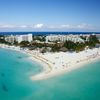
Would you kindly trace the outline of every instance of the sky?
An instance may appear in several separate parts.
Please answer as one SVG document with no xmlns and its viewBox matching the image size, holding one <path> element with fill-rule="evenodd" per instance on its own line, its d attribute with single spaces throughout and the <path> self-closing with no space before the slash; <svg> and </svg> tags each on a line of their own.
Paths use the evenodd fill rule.
<svg viewBox="0 0 100 100">
<path fill-rule="evenodd" d="M 84 32 L 82 31 L 96 32 L 100 32 L 100 0 L 0 0 L 0 31 L 72 31 L 77 31 Z"/>
</svg>

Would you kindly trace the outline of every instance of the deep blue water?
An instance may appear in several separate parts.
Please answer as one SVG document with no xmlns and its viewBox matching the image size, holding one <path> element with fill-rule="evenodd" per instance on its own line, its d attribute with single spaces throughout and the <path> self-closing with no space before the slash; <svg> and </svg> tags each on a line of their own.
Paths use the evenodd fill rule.
<svg viewBox="0 0 100 100">
<path fill-rule="evenodd" d="M 55 77 L 44 80 L 38 81 L 34 81 L 30 80 L 30 76 L 31 76 L 41 71 L 42 71 L 42 66 L 37 63 L 30 60 L 28 56 L 19 52 L 9 50 L 1 49 L 0 50 L 0 100 L 100 100 L 100 77 L 99 79 L 100 73 L 100 60 L 96 61 L 84 66 L 71 72 L 62 74 Z"/>
<path fill-rule="evenodd" d="M 32 33 L 34 35 L 43 35 L 56 34 L 90 34 L 95 33 L 96 34 L 100 34 L 100 32 L 0 32 L 0 34 L 5 35 L 15 34 L 13 35 L 21 34 L 25 34 Z"/>
</svg>

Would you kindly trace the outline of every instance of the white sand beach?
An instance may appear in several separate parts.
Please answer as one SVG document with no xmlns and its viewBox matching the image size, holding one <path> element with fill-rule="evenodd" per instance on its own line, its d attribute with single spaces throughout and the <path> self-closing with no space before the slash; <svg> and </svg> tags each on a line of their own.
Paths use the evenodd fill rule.
<svg viewBox="0 0 100 100">
<path fill-rule="evenodd" d="M 30 79 L 35 80 L 41 80 L 55 76 L 60 74 L 69 72 L 70 71 L 74 70 L 83 66 L 85 66 L 83 65 L 89 63 L 98 59 L 100 59 L 100 48 L 89 49 L 82 51 L 78 53 L 74 52 L 60 52 L 52 53 L 48 52 L 43 54 L 44 53 L 39 53 L 38 51 L 34 50 L 30 51 L 32 50 L 20 50 L 20 48 L 18 47 L 2 45 L 0 45 L 0 47 L 5 48 L 11 49 L 14 50 L 20 51 L 29 55 L 30 55 L 30 59 L 31 59 L 39 63 L 43 66 L 43 71 L 36 75 L 30 77 Z"/>
<path fill-rule="evenodd" d="M 51 68 L 50 72 L 48 72 L 48 73 L 44 71 L 41 73 L 37 75 L 31 77 L 32 80 L 39 80 L 44 79 L 60 74 L 68 72 L 81 67 L 85 64 L 89 63 L 95 60 L 100 59 L 100 48 L 95 48 L 93 49 L 89 49 L 78 53 L 74 52 L 73 53 L 67 52 L 51 53 L 39 54 L 38 56 L 43 59 L 44 59 L 45 62 L 48 63 L 48 64 Z"/>
</svg>

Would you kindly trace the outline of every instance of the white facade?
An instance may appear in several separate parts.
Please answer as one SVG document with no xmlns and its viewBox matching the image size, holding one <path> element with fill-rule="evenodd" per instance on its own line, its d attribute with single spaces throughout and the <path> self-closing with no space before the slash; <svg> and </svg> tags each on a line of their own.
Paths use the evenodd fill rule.
<svg viewBox="0 0 100 100">
<path fill-rule="evenodd" d="M 46 42 L 52 41 L 50 42 L 57 41 L 62 41 L 62 42 L 66 40 L 66 36 L 64 35 L 48 35 L 50 36 L 46 36 Z"/>
<path fill-rule="evenodd" d="M 15 37 L 17 42 L 19 43 L 23 41 L 26 41 L 31 42 L 32 40 L 32 34 L 28 34 L 26 35 L 16 35 L 16 37 Z"/>
<path fill-rule="evenodd" d="M 68 41 L 72 41 L 76 43 L 77 42 L 83 42 L 85 41 L 81 38 L 80 37 L 79 35 L 50 35 L 46 36 L 46 42 L 52 41 L 50 42 L 58 41 L 65 42 L 67 40 Z"/>
<path fill-rule="evenodd" d="M 100 42 L 100 34 L 97 34 L 96 36 Z"/>
<path fill-rule="evenodd" d="M 15 39 L 15 36 L 11 35 L 12 36 L 7 36 L 5 37 L 5 41 L 12 43 L 14 43 Z"/>
<path fill-rule="evenodd" d="M 5 37 L 5 39 L 7 42 L 11 42 L 14 43 L 12 42 L 17 41 L 19 43 L 23 41 L 27 41 L 30 42 L 34 39 L 32 39 L 32 34 L 28 34 L 24 35 L 13 35 Z"/>
</svg>

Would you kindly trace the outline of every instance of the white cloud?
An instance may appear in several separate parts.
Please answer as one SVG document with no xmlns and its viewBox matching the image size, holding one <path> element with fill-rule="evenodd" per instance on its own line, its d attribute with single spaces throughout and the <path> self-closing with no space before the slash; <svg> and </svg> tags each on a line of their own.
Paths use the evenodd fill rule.
<svg viewBox="0 0 100 100">
<path fill-rule="evenodd" d="M 94 26 L 89 24 L 83 23 L 78 25 L 77 24 L 77 28 L 82 29 L 92 29 L 93 27 Z"/>
<path fill-rule="evenodd" d="M 21 25 L 18 27 L 22 28 L 26 28 L 30 26 L 26 25 Z"/>
<path fill-rule="evenodd" d="M 35 28 L 43 28 L 44 24 L 36 24 L 32 27 Z"/>
<path fill-rule="evenodd" d="M 82 24 L 75 24 L 77 25 L 73 24 L 68 24 L 56 25 L 48 25 L 44 26 L 47 28 L 54 29 L 71 29 L 69 30 L 74 29 L 92 29 L 94 27 L 92 25 L 84 23 L 80 23 Z"/>
<path fill-rule="evenodd" d="M 1 23 L 0 28 L 15 28 L 16 26 L 17 25 L 7 24 L 2 24 Z"/>
<path fill-rule="evenodd" d="M 0 29 L 8 29 L 13 28 L 17 29 L 15 28 L 22 29 L 20 28 L 25 29 L 32 29 L 36 30 L 40 29 L 44 29 L 53 30 L 51 29 L 56 30 L 85 30 L 89 29 L 90 30 L 95 29 L 95 27 L 93 25 L 84 23 L 78 24 L 74 25 L 76 24 L 62 24 L 56 25 L 58 24 L 54 25 L 45 25 L 41 23 L 42 24 L 25 25 L 21 25 L 7 24 L 0 24 Z"/>
<path fill-rule="evenodd" d="M 93 29 L 93 25 L 84 23 L 82 23 L 80 24 L 73 25 L 69 24 L 61 25 L 61 28 L 72 29 Z"/>
<path fill-rule="evenodd" d="M 65 28 L 69 29 L 74 28 L 74 25 L 69 24 L 68 24 L 61 25 L 61 28 Z"/>
<path fill-rule="evenodd" d="M 19 25 L 7 24 L 0 24 L 0 28 L 9 28 L 7 29 L 12 28 L 41 28 L 45 25 L 42 24 L 38 24 L 30 25 Z"/>
</svg>

